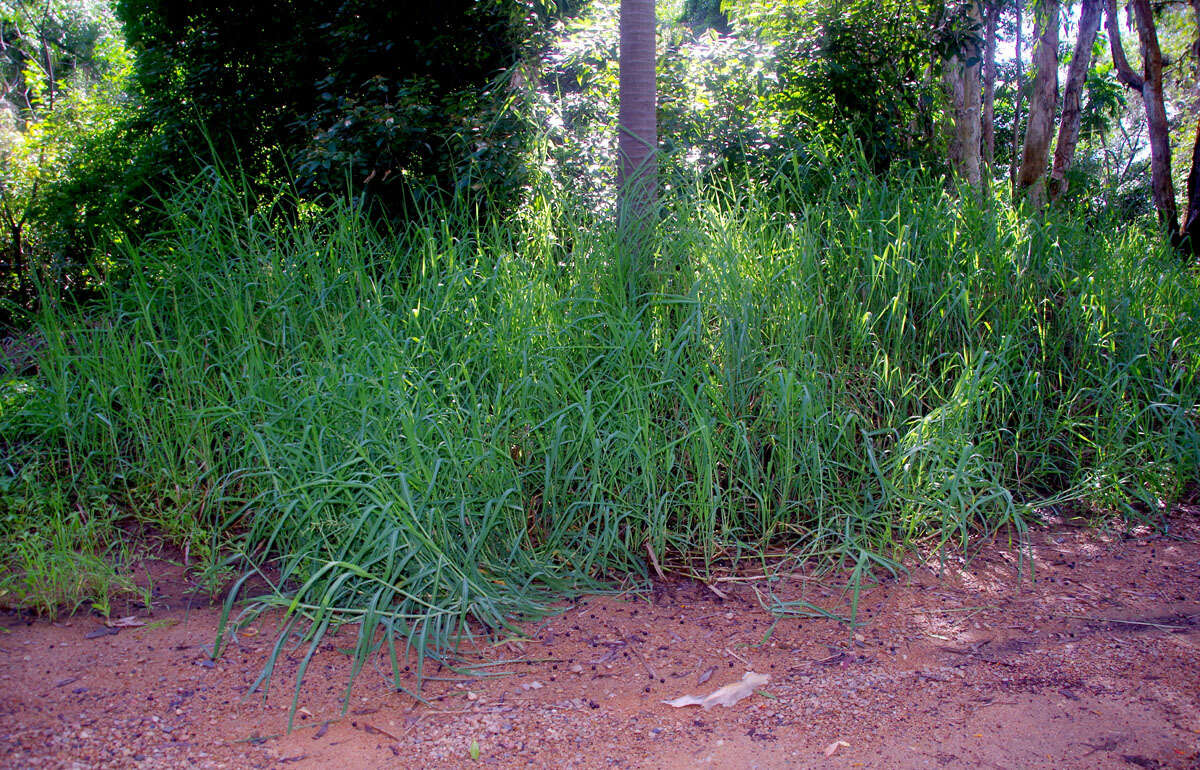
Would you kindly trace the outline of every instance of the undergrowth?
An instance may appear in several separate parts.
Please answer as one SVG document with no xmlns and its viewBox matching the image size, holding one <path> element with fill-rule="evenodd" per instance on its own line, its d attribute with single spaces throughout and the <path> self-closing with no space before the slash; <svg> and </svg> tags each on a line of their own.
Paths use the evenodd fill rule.
<svg viewBox="0 0 1200 770">
<path fill-rule="evenodd" d="M 5 432 L 34 448 L 25 461 L 55 466 L 66 480 L 87 479 L 94 493 L 210 556 L 231 545 L 248 574 L 261 569 L 274 589 L 251 609 L 282 605 L 288 618 L 263 677 L 296 638 L 312 646 L 340 624 L 357 623 L 359 666 L 383 632 L 399 687 L 397 642 L 440 655 L 466 630 L 495 629 L 542 610 L 554 597 L 647 569 L 646 556 L 692 564 L 698 577 L 784 547 L 797 557 L 864 570 L 889 565 L 915 543 L 964 548 L 968 538 L 1009 525 L 1021 531 L 1037 507 L 1064 504 L 1152 519 L 1197 476 L 1200 456 L 1200 287 L 1197 276 L 1146 231 L 1025 213 L 947 193 L 943 181 L 914 172 L 877 179 L 852 164 L 825 169 L 823 184 L 799 177 L 677 196 L 661 226 L 655 255 L 632 278 L 648 292 L 631 304 L 610 226 L 577 206 L 543 199 L 504 223 L 482 223 L 452 208 L 430 208 L 397 233 L 382 233 L 351 205 L 322 210 L 250 200 L 234 179 L 206 175 L 172 199 L 168 229 L 136 246 L 97 307 L 51 309 L 38 322 L 46 343 L 33 396 L 0 414 Z"/>
</svg>

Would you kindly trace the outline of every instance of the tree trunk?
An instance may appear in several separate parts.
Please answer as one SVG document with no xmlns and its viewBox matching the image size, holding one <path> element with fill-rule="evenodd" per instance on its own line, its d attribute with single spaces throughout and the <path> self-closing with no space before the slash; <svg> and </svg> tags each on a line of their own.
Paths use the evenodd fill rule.
<svg viewBox="0 0 1200 770">
<path fill-rule="evenodd" d="M 1190 171 L 1187 184 L 1188 201 L 1181 235 L 1185 246 L 1190 249 L 1192 255 L 1200 257 L 1200 121 L 1198 121 L 1194 143 Z M 1191 0 L 1191 4 L 1196 16 L 1197 36 L 1193 43 L 1192 53 L 1200 68 L 1200 0 Z"/>
<path fill-rule="evenodd" d="M 958 178 L 965 181 L 976 190 L 981 189 L 980 162 L 980 134 L 981 128 L 980 105 L 980 66 L 981 52 L 977 41 L 970 44 L 946 62 L 943 74 L 946 89 L 952 103 L 953 120 L 949 135 L 948 158 Z M 982 24 L 982 9 L 981 0 L 969 0 L 968 12 L 973 23 Z"/>
<path fill-rule="evenodd" d="M 1172 238 L 1178 238 L 1178 219 L 1172 174 L 1168 127 L 1163 95 L 1163 61 L 1158 41 L 1155 23 L 1149 0 L 1132 0 L 1131 4 L 1137 24 L 1144 66 L 1144 83 L 1142 91 L 1146 111 L 1151 150 L 1152 191 L 1160 222 L 1169 229 Z"/>
<path fill-rule="evenodd" d="M 1015 10 L 1016 18 L 1015 62 L 1016 78 L 1014 116 L 1009 174 L 1010 183 L 1015 188 L 1018 165 L 1018 152 L 1021 122 L 1021 110 L 1023 97 L 1024 79 L 1024 70 L 1022 64 L 1023 6 L 1022 0 L 1016 0 Z"/>
<path fill-rule="evenodd" d="M 657 161 L 656 87 L 655 0 L 620 0 L 619 107 L 617 201 L 618 232 L 631 295 L 637 295 L 635 284 L 646 266 L 657 210 Z"/>
<path fill-rule="evenodd" d="M 977 38 L 964 52 L 961 81 L 963 94 L 962 110 L 957 123 L 957 130 L 961 152 L 961 174 L 972 188 L 977 190 L 981 189 L 980 163 L 981 145 L 981 94 L 980 73 L 981 51 Z M 982 0 L 971 0 L 968 12 L 973 23 L 982 26 L 983 20 Z"/>
<path fill-rule="evenodd" d="M 1126 57 L 1121 40 L 1116 0 L 1105 0 L 1105 25 L 1109 39 L 1111 53 L 1119 82 L 1140 94 L 1143 87 L 1143 78 L 1133 71 Z"/>
<path fill-rule="evenodd" d="M 1160 223 L 1168 229 L 1172 242 L 1178 244 L 1179 237 L 1178 218 L 1171 172 L 1168 127 L 1163 99 L 1162 60 L 1152 11 L 1149 0 L 1131 0 L 1130 5 L 1135 17 L 1143 63 L 1143 74 L 1139 75 L 1133 71 L 1126 58 L 1121 42 L 1116 0 L 1106 0 L 1106 28 L 1109 34 L 1112 55 L 1120 83 L 1141 94 L 1146 114 L 1151 148 L 1151 173 L 1152 195 Z"/>
<path fill-rule="evenodd" d="M 1059 19 L 1059 0 L 1045 0 L 1035 27 L 1037 42 L 1033 57 L 1036 72 L 1020 168 L 1017 177 L 1017 191 L 1025 193 L 1036 206 L 1045 203 L 1045 177 L 1050 143 L 1054 132 L 1058 90 L 1057 59 Z"/>
<path fill-rule="evenodd" d="M 11 268 L 17 280 L 17 293 L 24 299 L 26 295 L 27 277 L 27 270 L 24 252 L 23 235 L 23 224 L 9 221 L 8 226 L 10 232 L 11 246 Z"/>
<path fill-rule="evenodd" d="M 952 57 L 945 63 L 942 73 L 943 87 L 950 104 L 941 126 L 947 142 L 947 160 L 950 167 L 957 176 L 962 176 L 963 155 L 962 136 L 959 130 L 964 106 L 964 89 L 959 57 Z"/>
<path fill-rule="evenodd" d="M 995 162 L 995 149 L 994 102 L 996 73 L 995 58 L 997 25 L 999 10 L 997 1 L 991 0 L 986 10 L 985 37 L 984 80 L 982 123 L 983 157 L 984 163 L 989 170 L 993 169 Z"/>
<path fill-rule="evenodd" d="M 1062 113 L 1052 169 L 1049 180 L 1050 200 L 1057 200 L 1068 189 L 1067 173 L 1070 168 L 1078 141 L 1081 115 L 1081 100 L 1085 79 L 1091 63 L 1094 44 L 1102 16 L 1101 0 L 1083 0 L 1080 16 L 1078 35 L 1069 68 L 1064 91 Z"/>
<path fill-rule="evenodd" d="M 1196 17 L 1197 27 L 1197 36 L 1192 45 L 1192 51 L 1196 75 L 1200 77 L 1200 0 L 1191 0 L 1191 5 Z"/>
<path fill-rule="evenodd" d="M 1193 147 L 1191 167 L 1187 183 L 1188 205 L 1182 234 L 1185 243 L 1193 255 L 1200 256 L 1200 122 L 1198 122 L 1195 141 Z"/>
</svg>

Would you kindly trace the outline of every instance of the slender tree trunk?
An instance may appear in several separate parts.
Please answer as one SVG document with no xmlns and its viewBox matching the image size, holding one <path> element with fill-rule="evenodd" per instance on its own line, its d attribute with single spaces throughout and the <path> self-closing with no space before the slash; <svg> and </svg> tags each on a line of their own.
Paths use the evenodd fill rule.
<svg viewBox="0 0 1200 770">
<path fill-rule="evenodd" d="M 1191 0 L 1191 5 L 1195 15 L 1197 24 L 1197 36 L 1192 45 L 1192 53 L 1195 60 L 1194 64 L 1197 74 L 1200 74 L 1200 0 Z"/>
<path fill-rule="evenodd" d="M 1130 4 L 1136 23 L 1143 62 L 1143 71 L 1141 75 L 1133 71 L 1126 58 L 1121 42 L 1116 0 L 1106 0 L 1106 28 L 1109 34 L 1112 55 L 1120 83 L 1141 94 L 1147 118 L 1146 122 L 1151 148 L 1151 174 L 1152 194 L 1160 223 L 1167 228 L 1174 243 L 1179 244 L 1178 216 L 1171 173 L 1168 127 L 1163 99 L 1162 60 L 1152 11 L 1149 0 L 1131 0 Z"/>
<path fill-rule="evenodd" d="M 1160 222 L 1169 229 L 1172 238 L 1178 239 L 1178 217 L 1172 173 L 1168 126 L 1163 94 L 1162 54 L 1159 46 L 1153 12 L 1149 0 L 1132 0 L 1131 4 L 1137 24 L 1144 65 L 1143 99 L 1145 103 L 1151 148 L 1152 190 Z"/>
<path fill-rule="evenodd" d="M 56 93 L 56 80 L 53 60 L 48 43 L 48 29 L 52 7 L 52 0 L 47 0 L 39 26 L 38 33 L 46 78 L 47 110 L 52 113 L 55 107 Z"/>
<path fill-rule="evenodd" d="M 1045 178 L 1051 140 L 1054 132 L 1058 90 L 1058 60 L 1059 0 L 1045 0 L 1035 26 L 1037 41 L 1033 56 L 1036 72 L 1020 168 L 1017 177 L 1017 191 L 1025 193 L 1036 206 L 1045 203 Z"/>
<path fill-rule="evenodd" d="M 657 160 L 655 9 L 655 0 L 620 0 L 619 108 L 617 202 L 618 229 L 631 297 L 639 294 L 635 285 L 647 265 L 657 210 Z"/>
<path fill-rule="evenodd" d="M 1198 122 L 1195 141 L 1193 147 L 1191 166 L 1187 184 L 1188 204 L 1182 235 L 1192 254 L 1200 257 L 1200 122 Z"/>
<path fill-rule="evenodd" d="M 983 107 L 982 118 L 983 161 L 990 172 L 995 166 L 995 116 L 994 104 L 996 73 L 995 57 L 997 26 L 999 9 L 996 0 L 991 0 L 986 10 Z"/>
<path fill-rule="evenodd" d="M 949 136 L 948 158 L 957 176 L 976 190 L 981 189 L 980 160 L 980 137 L 981 127 L 980 104 L 980 66 L 981 52 L 976 41 L 947 61 L 943 74 L 946 89 L 953 106 L 953 120 Z M 982 0 L 969 0 L 968 12 L 972 22 L 982 24 Z"/>
<path fill-rule="evenodd" d="M 1105 25 L 1109 39 L 1111 53 L 1119 82 L 1131 89 L 1140 93 L 1143 87 L 1143 78 L 1134 72 L 1126 57 L 1121 39 L 1116 0 L 1105 0 Z"/>
<path fill-rule="evenodd" d="M 959 130 L 964 106 L 964 89 L 959 57 L 952 57 L 945 63 L 942 73 L 943 87 L 949 101 L 949 108 L 942 122 L 942 130 L 946 136 L 947 146 L 947 162 L 956 175 L 962 177 L 963 155 L 962 135 Z"/>
<path fill-rule="evenodd" d="M 981 50 L 977 40 L 965 50 L 962 74 L 963 106 L 957 128 L 962 152 L 962 175 L 973 189 L 981 189 L 980 161 L 981 149 L 981 91 L 980 74 Z M 968 11 L 972 22 L 981 26 L 983 22 L 983 11 L 982 0 L 971 0 Z"/>
<path fill-rule="evenodd" d="M 17 292 L 24 300 L 27 283 L 27 271 L 23 240 L 23 224 L 9 221 L 8 226 L 10 232 L 11 246 L 11 268 L 17 280 Z"/>
<path fill-rule="evenodd" d="M 1191 167 L 1187 184 L 1188 201 L 1182 231 L 1184 242 L 1194 256 L 1200 256 L 1200 121 L 1198 121 L 1192 154 Z M 1200 0 L 1190 0 L 1196 17 L 1197 35 L 1192 47 L 1193 56 L 1197 64 L 1197 69 L 1200 70 Z M 1200 100 L 1200 93 L 1195 96 Z"/>
<path fill-rule="evenodd" d="M 1015 10 L 1016 18 L 1015 62 L 1016 78 L 1014 116 L 1009 174 L 1010 183 L 1015 189 L 1018 166 L 1018 151 L 1021 133 L 1021 114 L 1024 84 L 1024 69 L 1022 64 L 1023 32 L 1023 0 L 1016 0 Z"/>
<path fill-rule="evenodd" d="M 1070 168 L 1078 141 L 1081 115 L 1081 100 L 1084 82 L 1092 60 L 1093 48 L 1103 13 L 1102 0 L 1083 0 L 1080 16 L 1078 35 L 1069 68 L 1064 91 L 1062 113 L 1052 169 L 1049 180 L 1050 200 L 1057 200 L 1068 188 L 1067 173 Z"/>
</svg>

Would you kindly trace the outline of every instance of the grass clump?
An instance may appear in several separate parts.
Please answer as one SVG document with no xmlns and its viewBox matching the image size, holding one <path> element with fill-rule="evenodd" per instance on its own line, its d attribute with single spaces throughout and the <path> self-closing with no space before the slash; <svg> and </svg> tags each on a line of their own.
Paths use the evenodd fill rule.
<svg viewBox="0 0 1200 770">
<path fill-rule="evenodd" d="M 358 622 L 360 666 L 383 628 L 399 686 L 397 640 L 437 653 L 468 628 L 498 628 L 555 597 L 624 572 L 645 573 L 644 553 L 687 555 L 703 575 L 730 554 L 756 559 L 774 546 L 864 570 L 889 561 L 915 541 L 959 542 L 1005 525 L 1023 527 L 1034 507 L 1067 503 L 1151 518 L 1197 478 L 1200 357 L 1197 277 L 1144 232 L 1025 215 L 947 194 L 942 182 L 916 172 L 876 180 L 852 165 L 827 170 L 829 184 L 801 193 L 801 179 L 693 194 L 669 213 L 652 263 L 638 279 L 656 290 L 630 306 L 610 228 L 586 212 L 550 203 L 524 211 L 520 225 L 483 224 L 451 208 L 432 207 L 396 233 L 381 233 L 351 206 L 301 214 L 254 202 L 220 176 L 205 177 L 173 200 L 168 229 L 138 245 L 98 307 L 54 309 L 43 317 L 37 408 L 24 409 L 12 429 L 76 477 L 92 479 L 123 506 L 180 542 L 236 546 L 251 568 L 274 566 L 274 591 L 263 600 L 290 613 L 271 664 L 296 631 L 313 646 L 339 623 Z"/>
<path fill-rule="evenodd" d="M 121 570 L 130 557 L 123 541 L 112 537 L 121 517 L 103 488 L 77 476 L 65 475 L 55 460 L 59 449 L 39 443 L 8 439 L 16 433 L 11 426 L 27 422 L 33 415 L 26 411 L 38 394 L 34 383 L 25 378 L 9 377 L 0 382 L 0 529 L 0 607 L 27 609 L 50 615 L 64 607 L 72 611 L 86 604 L 107 616 L 115 595 L 135 592 L 133 584 Z"/>
</svg>

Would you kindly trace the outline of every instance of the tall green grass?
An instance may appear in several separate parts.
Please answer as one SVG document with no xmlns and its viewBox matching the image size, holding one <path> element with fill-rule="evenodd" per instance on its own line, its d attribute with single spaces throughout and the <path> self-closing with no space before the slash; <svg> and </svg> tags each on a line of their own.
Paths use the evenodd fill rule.
<svg viewBox="0 0 1200 770">
<path fill-rule="evenodd" d="M 679 196 L 637 281 L 654 291 L 630 305 L 610 226 L 589 212 L 551 201 L 530 206 L 507 222 L 484 223 L 451 208 L 430 208 L 396 233 L 379 233 L 351 206 L 318 211 L 253 201 L 220 175 L 203 178 L 172 199 L 168 229 L 136 246 L 99 306 L 49 311 L 40 321 L 47 343 L 34 398 L 0 420 L 71 473 L 102 480 L 131 511 L 192 548 L 233 546 L 275 582 L 266 602 L 289 610 L 277 652 L 299 635 L 315 647 L 330 628 L 359 621 L 359 664 L 383 630 L 397 667 L 396 641 L 439 653 L 463 631 L 499 628 L 563 593 L 646 568 L 646 550 L 704 575 L 729 558 L 758 559 L 774 547 L 864 570 L 919 541 L 958 545 L 1005 525 L 1024 527 L 1035 507 L 1066 504 L 1150 518 L 1197 478 L 1200 458 L 1200 280 L 1148 234 L 1050 215 L 1040 218 L 946 193 L 943 182 L 915 172 L 877 180 L 851 164 L 827 170 L 819 189 L 798 178 Z"/>
</svg>

